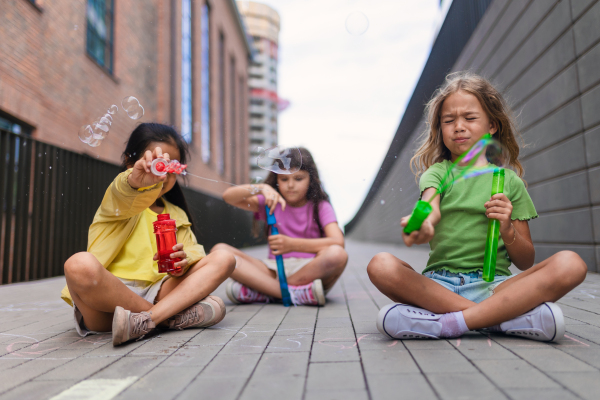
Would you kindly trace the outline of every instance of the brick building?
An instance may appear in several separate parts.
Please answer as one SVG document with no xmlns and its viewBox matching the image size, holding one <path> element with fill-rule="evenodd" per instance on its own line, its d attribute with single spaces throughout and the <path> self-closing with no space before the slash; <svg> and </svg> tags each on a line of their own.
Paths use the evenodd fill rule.
<svg viewBox="0 0 600 400">
<path fill-rule="evenodd" d="M 138 122 L 154 121 L 175 125 L 190 144 L 191 152 L 190 172 L 207 178 L 237 183 L 249 181 L 248 138 L 248 66 L 251 49 L 234 0 L 2 0 L 0 16 L 0 128 L 8 129 L 77 152 L 86 153 L 118 165 L 125 140 Z M 78 129 L 103 115 L 112 103 L 119 107 L 109 135 L 98 148 L 89 147 L 77 138 Z M 145 110 L 145 115 L 138 121 L 130 120 L 121 109 L 121 98 L 131 95 L 137 97 Z M 189 186 L 218 196 L 228 186 L 190 177 Z"/>
</svg>

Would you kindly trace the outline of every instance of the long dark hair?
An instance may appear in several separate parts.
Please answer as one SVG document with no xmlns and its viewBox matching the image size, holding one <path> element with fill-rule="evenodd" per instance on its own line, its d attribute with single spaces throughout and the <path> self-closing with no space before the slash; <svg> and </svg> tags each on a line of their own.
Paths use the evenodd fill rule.
<svg viewBox="0 0 600 400">
<path fill-rule="evenodd" d="M 309 186 L 306 195 L 306 199 L 313 202 L 313 218 L 316 222 L 322 235 L 324 234 L 323 228 L 321 225 L 319 215 L 319 204 L 323 201 L 329 202 L 329 196 L 325 191 L 320 180 L 318 170 L 311 153 L 305 148 L 300 147 L 299 150 L 301 156 L 301 160 L 296 156 L 292 156 L 291 168 L 297 168 L 309 172 Z M 264 182 L 272 187 L 280 193 L 276 173 L 270 172 Z M 267 225 L 265 229 L 269 229 Z"/>
<path fill-rule="evenodd" d="M 156 123 L 142 123 L 135 128 L 131 134 L 126 144 L 126 147 L 122 155 L 122 170 L 125 171 L 134 164 L 143 155 L 145 151 L 152 142 L 160 142 L 172 144 L 177 147 L 180 153 L 180 162 L 186 165 L 189 154 L 188 145 L 176 131 L 173 127 Z M 171 203 L 181 208 L 186 214 L 190 223 L 192 223 L 192 229 L 194 229 L 193 219 L 182 190 L 177 180 L 171 191 L 164 194 L 164 197 Z"/>
</svg>

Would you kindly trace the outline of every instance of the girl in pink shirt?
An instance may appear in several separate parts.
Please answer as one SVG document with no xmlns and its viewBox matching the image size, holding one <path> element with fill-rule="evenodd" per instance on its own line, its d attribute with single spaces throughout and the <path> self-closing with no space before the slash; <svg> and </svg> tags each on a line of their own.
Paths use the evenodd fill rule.
<svg viewBox="0 0 600 400">
<path fill-rule="evenodd" d="M 281 298 L 275 256 L 282 254 L 291 297 L 294 304 L 324 305 L 326 292 L 332 287 L 342 273 L 346 265 L 348 256 L 344 248 L 344 236 L 337 223 L 336 217 L 328 196 L 322 188 L 317 168 L 310 152 L 300 147 L 301 160 L 292 160 L 292 167 L 300 165 L 300 171 L 290 175 L 270 173 L 263 184 L 231 187 L 224 192 L 223 197 L 226 202 L 241 209 L 254 211 L 256 220 L 266 221 L 265 205 L 275 214 L 279 234 L 268 236 L 269 252 L 269 259 L 261 260 L 249 256 L 241 251 L 223 243 L 216 244 L 211 251 L 227 249 L 235 255 L 237 262 L 232 278 L 225 289 L 230 300 L 235 303 L 269 302 Z"/>
</svg>

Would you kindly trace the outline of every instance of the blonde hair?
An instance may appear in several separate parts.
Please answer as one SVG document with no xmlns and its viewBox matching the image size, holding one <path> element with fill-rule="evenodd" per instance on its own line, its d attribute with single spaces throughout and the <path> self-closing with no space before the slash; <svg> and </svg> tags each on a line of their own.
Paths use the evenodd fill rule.
<svg viewBox="0 0 600 400">
<path fill-rule="evenodd" d="M 500 142 L 504 150 L 505 165 L 512 168 L 521 179 L 525 171 L 518 159 L 519 153 L 519 145 L 517 137 L 522 141 L 510 109 L 499 91 L 487 80 L 475 74 L 468 72 L 456 72 L 446 76 L 446 83 L 438 89 L 426 106 L 427 127 L 420 136 L 421 144 L 410 161 L 411 171 L 415 174 L 417 182 L 420 175 L 432 165 L 441 161 L 452 159 L 449 149 L 444 145 L 440 123 L 440 115 L 443 102 L 451 95 L 459 91 L 470 93 L 476 97 L 490 120 L 498 128 L 494 138 Z"/>
</svg>

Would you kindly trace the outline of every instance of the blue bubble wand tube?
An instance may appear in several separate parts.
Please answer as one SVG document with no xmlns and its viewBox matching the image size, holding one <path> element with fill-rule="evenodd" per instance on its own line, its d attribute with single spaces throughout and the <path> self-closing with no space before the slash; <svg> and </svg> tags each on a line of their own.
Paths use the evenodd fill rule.
<svg viewBox="0 0 600 400">
<path fill-rule="evenodd" d="M 281 255 L 277 255 L 276 259 L 278 275 L 283 303 L 286 308 L 292 305 L 292 303 L 289 291 L 284 267 L 283 258 Z M 267 217 L 267 223 L 271 228 L 271 234 L 275 235 L 279 234 L 277 227 L 275 226 L 276 222 L 276 218 L 274 214 L 271 214 L 269 207 L 265 205 Z"/>
</svg>

